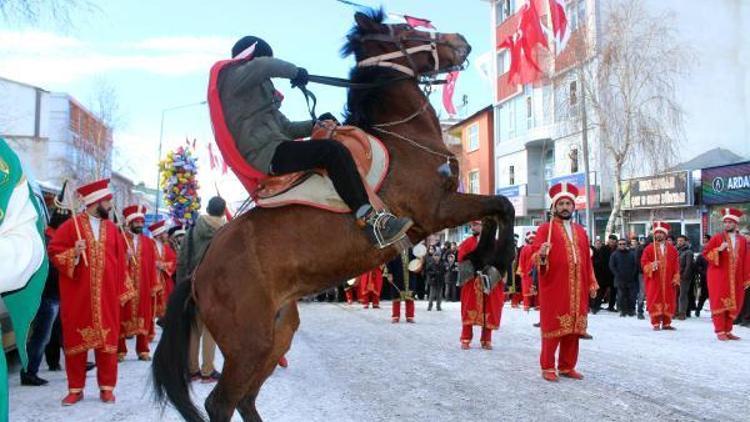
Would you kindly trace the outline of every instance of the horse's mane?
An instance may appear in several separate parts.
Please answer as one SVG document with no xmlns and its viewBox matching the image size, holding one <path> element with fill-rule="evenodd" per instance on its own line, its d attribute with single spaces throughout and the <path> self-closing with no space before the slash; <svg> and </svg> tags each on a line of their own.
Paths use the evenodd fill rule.
<svg viewBox="0 0 750 422">
<path fill-rule="evenodd" d="M 361 89 L 349 88 L 346 108 L 344 112 L 345 124 L 356 126 L 367 132 L 371 132 L 371 125 L 378 122 L 371 121 L 371 116 L 383 110 L 384 104 L 386 104 L 387 96 L 385 90 L 376 88 Z M 380 67 L 367 67 L 359 68 L 355 66 L 350 73 L 350 81 L 357 83 L 383 83 L 404 76 L 400 73 L 391 69 Z"/>
<path fill-rule="evenodd" d="M 348 94 L 347 106 L 344 112 L 345 124 L 356 126 L 369 132 L 373 123 L 369 117 L 378 112 L 380 107 L 385 103 L 385 96 L 383 90 L 377 89 L 349 89 Z M 391 69 L 380 67 L 366 67 L 360 68 L 355 65 L 350 72 L 350 81 L 357 83 L 382 83 L 404 75 Z M 340 50 L 342 57 L 347 57 L 353 54 L 356 57 L 360 57 L 364 54 L 361 36 L 371 33 L 371 31 L 366 31 L 356 23 L 347 34 L 347 41 Z M 359 12 L 364 14 L 376 23 L 384 23 L 386 14 L 383 8 L 374 9 L 364 8 Z"/>
<path fill-rule="evenodd" d="M 346 37 L 347 41 L 342 47 L 340 51 L 342 57 L 347 57 L 352 54 L 358 56 L 362 53 L 361 49 L 362 45 L 360 39 L 361 36 L 367 34 L 360 26 L 356 24 L 351 28 Z M 362 8 L 359 13 L 363 14 L 370 18 L 373 21 L 377 23 L 383 23 L 387 14 L 382 7 L 377 9 L 369 8 Z"/>
</svg>

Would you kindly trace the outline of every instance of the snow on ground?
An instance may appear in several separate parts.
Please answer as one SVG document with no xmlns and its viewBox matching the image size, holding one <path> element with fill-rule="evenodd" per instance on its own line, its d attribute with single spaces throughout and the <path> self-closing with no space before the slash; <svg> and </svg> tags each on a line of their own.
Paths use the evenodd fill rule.
<svg viewBox="0 0 750 422">
<path fill-rule="evenodd" d="M 717 342 L 708 316 L 675 322 L 678 332 L 653 332 L 648 322 L 603 311 L 589 318 L 594 341 L 582 341 L 578 369 L 587 377 L 582 381 L 564 379 L 555 384 L 541 380 L 539 365 L 540 337 L 533 325 L 539 315 L 505 307 L 501 329 L 494 333 L 494 351 L 485 351 L 476 347 L 466 352 L 459 349 L 459 303 L 445 303 L 442 312 L 426 312 L 426 302 L 417 302 L 416 324 L 390 324 L 390 303 L 385 302 L 379 311 L 340 304 L 301 303 L 301 325 L 288 356 L 290 363 L 289 369 L 279 368 L 268 380 L 258 399 L 258 410 L 267 421 L 580 421 L 750 421 L 750 330 L 738 327 L 735 332 L 747 339 L 737 342 Z M 64 408 L 59 404 L 66 391 L 64 372 L 47 373 L 45 364 L 39 375 L 51 381 L 46 387 L 21 387 L 16 372 L 10 375 L 11 421 L 179 421 L 177 413 L 171 408 L 163 414 L 152 404 L 148 381 L 150 365 L 136 360 L 131 340 L 129 357 L 120 367 L 115 406 L 99 403 L 94 371 L 88 375 L 85 400 L 74 407 Z M 194 384 L 195 401 L 200 407 L 213 385 Z"/>
</svg>

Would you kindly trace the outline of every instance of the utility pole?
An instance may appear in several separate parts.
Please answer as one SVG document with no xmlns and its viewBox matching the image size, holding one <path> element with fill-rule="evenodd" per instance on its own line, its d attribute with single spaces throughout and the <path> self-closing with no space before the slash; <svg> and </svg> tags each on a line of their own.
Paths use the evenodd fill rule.
<svg viewBox="0 0 750 422">
<path fill-rule="evenodd" d="M 582 145 L 584 164 L 584 176 L 585 192 L 584 196 L 585 200 L 586 222 L 586 231 L 590 241 L 593 241 L 594 226 L 594 218 L 593 218 L 590 194 L 589 155 L 587 128 L 586 91 L 582 83 L 581 107 L 582 133 Z M 582 69 L 578 75 L 583 75 Z M 578 78 L 582 80 L 584 78 Z"/>
</svg>

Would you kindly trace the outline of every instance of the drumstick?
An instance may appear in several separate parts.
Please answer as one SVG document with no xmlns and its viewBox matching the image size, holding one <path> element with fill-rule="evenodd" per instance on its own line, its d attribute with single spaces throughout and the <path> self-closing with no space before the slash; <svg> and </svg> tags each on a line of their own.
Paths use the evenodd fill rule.
<svg viewBox="0 0 750 422">
<path fill-rule="evenodd" d="M 70 211 L 72 215 L 72 218 L 77 237 L 77 241 L 83 240 L 77 218 L 76 210 L 72 203 L 69 202 L 64 191 L 63 194 L 63 199 L 64 203 L 59 201 L 56 196 L 54 199 L 54 202 L 57 207 L 62 209 L 66 209 Z M 87 268 L 89 266 L 87 256 L 85 249 L 84 249 L 81 254 L 83 258 L 84 264 Z M 67 179 L 64 184 L 67 185 Z"/>
<path fill-rule="evenodd" d="M 83 240 L 82 237 L 77 219 L 77 215 L 74 213 L 73 217 L 73 221 L 76 232 L 77 238 L 78 241 Z M 83 258 L 83 260 L 85 267 L 89 267 L 87 256 L 85 249 L 84 249 L 81 254 Z"/>
<path fill-rule="evenodd" d="M 130 253 L 130 258 L 133 262 L 135 264 L 137 263 L 135 259 L 134 253 L 133 249 L 131 245 L 127 235 L 124 230 L 121 224 L 117 225 L 125 241 L 126 245 L 127 248 Z M 119 215 L 115 204 L 113 200 L 112 205 L 112 207 L 116 217 Z M 122 222 L 120 223 L 124 223 L 124 219 Z M 118 222 L 120 222 L 119 219 L 118 218 Z"/>
<path fill-rule="evenodd" d="M 549 245 L 549 249 L 547 251 L 548 255 L 551 248 L 551 234 L 554 223 L 554 217 L 551 216 L 549 222 L 549 226 L 547 236 L 547 242 L 545 242 Z"/>
</svg>

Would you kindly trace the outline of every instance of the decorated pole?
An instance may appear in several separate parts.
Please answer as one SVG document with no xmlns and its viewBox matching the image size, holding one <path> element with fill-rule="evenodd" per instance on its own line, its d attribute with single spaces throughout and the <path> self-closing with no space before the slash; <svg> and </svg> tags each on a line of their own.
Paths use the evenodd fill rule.
<svg viewBox="0 0 750 422">
<path fill-rule="evenodd" d="M 199 185 L 197 179 L 197 159 L 190 148 L 182 146 L 175 150 L 168 152 L 166 158 L 159 163 L 161 175 L 160 186 L 164 194 L 164 202 L 169 207 L 170 215 L 174 221 L 182 225 L 193 226 L 197 219 L 201 205 L 198 193 Z"/>
</svg>

